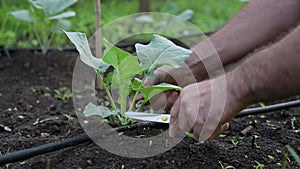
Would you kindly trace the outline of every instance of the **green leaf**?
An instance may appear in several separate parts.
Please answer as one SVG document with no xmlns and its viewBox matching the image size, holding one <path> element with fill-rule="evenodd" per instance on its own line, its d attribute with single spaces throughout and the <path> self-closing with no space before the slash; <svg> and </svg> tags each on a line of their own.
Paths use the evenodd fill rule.
<svg viewBox="0 0 300 169">
<path fill-rule="evenodd" d="M 125 112 L 126 110 L 126 101 L 128 94 L 129 96 L 131 82 L 132 78 L 137 74 L 139 74 L 142 72 L 142 68 L 139 64 L 137 58 L 133 56 L 128 56 L 122 61 L 114 71 L 114 75 L 112 79 L 112 87 L 118 89 L 118 94 L 119 96 L 118 101 L 121 106 L 121 112 Z"/>
<path fill-rule="evenodd" d="M 137 53 L 138 58 L 140 61 L 144 69 L 145 70 L 149 71 L 154 70 L 156 66 L 163 65 L 168 65 L 172 66 L 176 68 L 180 67 L 184 62 L 187 57 L 192 53 L 192 51 L 176 45 L 174 43 L 167 39 L 159 35 L 153 35 L 153 37 L 151 41 L 148 45 L 137 44 L 135 45 Z"/>
<path fill-rule="evenodd" d="M 10 14 L 15 17 L 15 18 L 19 20 L 23 20 L 28 22 L 32 22 L 34 21 L 28 10 L 17 10 L 19 11 L 15 11 L 8 13 Z"/>
<path fill-rule="evenodd" d="M 136 90 L 140 92 L 144 95 L 144 102 L 146 102 L 150 100 L 154 95 L 155 97 L 155 95 L 168 90 L 175 90 L 180 91 L 182 88 L 178 86 L 166 83 L 163 83 L 156 85 L 143 88 L 139 89 Z"/>
<path fill-rule="evenodd" d="M 186 10 L 176 16 L 186 21 L 191 20 L 193 18 L 194 12 L 194 11 L 190 9 L 186 9 Z"/>
<path fill-rule="evenodd" d="M 71 17 L 76 16 L 76 12 L 72 11 L 68 11 L 54 16 L 52 16 L 46 19 L 49 20 L 56 20 L 60 19 L 67 18 Z"/>
<path fill-rule="evenodd" d="M 286 147 L 287 149 L 296 161 L 300 167 L 300 157 L 299 156 L 295 151 L 290 145 L 286 145 Z"/>
<path fill-rule="evenodd" d="M 105 83 L 111 83 L 112 81 L 112 77 L 113 79 L 114 72 L 109 72 L 103 80 Z"/>
<path fill-rule="evenodd" d="M 50 16 L 58 13 L 64 10 L 79 1 L 77 0 L 29 0 L 29 1 L 32 5 L 38 9 L 43 9 L 47 15 L 48 16 Z"/>
<path fill-rule="evenodd" d="M 142 84 L 142 80 L 137 78 L 134 78 L 132 82 L 133 89 L 135 89 L 135 90 L 139 88 Z"/>
<path fill-rule="evenodd" d="M 81 61 L 82 61 L 86 64 L 102 73 L 105 72 L 110 65 L 106 63 L 101 59 L 99 58 L 95 58 L 92 54 L 90 49 L 89 46 L 86 35 L 84 33 L 78 32 L 67 32 L 63 30 L 68 37 L 76 47 L 77 51 L 79 52 Z"/>
<path fill-rule="evenodd" d="M 114 67 L 114 73 L 112 79 L 112 88 L 118 89 L 118 101 L 121 106 L 121 112 L 125 112 L 126 110 L 126 101 L 128 94 L 129 96 L 131 82 L 132 78 L 137 74 L 139 74 L 142 72 L 142 68 L 139 64 L 137 57 L 134 56 L 129 53 L 118 48 L 113 45 L 106 40 L 104 38 L 104 44 L 106 48 L 104 52 L 103 60 L 107 63 Z"/>
<path fill-rule="evenodd" d="M 90 102 L 86 105 L 86 106 L 83 112 L 83 114 L 87 117 L 94 115 L 98 115 L 102 117 L 103 118 L 105 118 L 112 115 L 116 115 L 118 113 L 114 111 L 112 111 L 106 107 L 102 106 L 97 106 L 94 104 Z"/>
<path fill-rule="evenodd" d="M 107 63 L 114 67 L 115 68 L 117 68 L 120 63 L 127 57 L 132 55 L 129 53 L 116 47 L 105 39 L 103 39 L 103 43 L 106 48 L 103 55 L 103 60 Z"/>
</svg>

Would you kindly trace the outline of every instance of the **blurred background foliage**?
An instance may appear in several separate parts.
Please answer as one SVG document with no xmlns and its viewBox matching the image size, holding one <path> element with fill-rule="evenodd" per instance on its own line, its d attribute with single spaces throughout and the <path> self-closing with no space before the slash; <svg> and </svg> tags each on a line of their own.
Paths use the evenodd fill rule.
<svg viewBox="0 0 300 169">
<path fill-rule="evenodd" d="M 191 22 L 204 32 L 217 30 L 229 20 L 247 3 L 243 0 L 150 0 L 150 6 L 149 8 L 151 12 L 158 12 L 167 13 L 175 15 L 178 14 L 187 9 L 191 9 L 195 12 Z M 7 13 L 13 11 L 23 9 L 29 9 L 30 2 L 29 4 L 27 0 L 0 0 L 0 45 L 4 45 L 7 47 L 35 47 L 39 45 L 34 36 L 27 31 L 31 29 L 31 25 L 23 21 L 17 20 Z M 70 19 L 72 26 L 68 31 L 74 31 L 85 32 L 87 36 L 91 36 L 95 30 L 94 0 L 79 0 L 76 4 L 70 7 L 70 10 L 75 10 L 78 15 Z M 101 3 L 102 21 L 102 25 L 108 24 L 110 22 L 123 16 L 139 12 L 140 0 L 102 0 Z M 63 33 L 56 35 L 52 46 L 56 47 L 69 46 L 70 42 L 67 39 Z"/>
</svg>

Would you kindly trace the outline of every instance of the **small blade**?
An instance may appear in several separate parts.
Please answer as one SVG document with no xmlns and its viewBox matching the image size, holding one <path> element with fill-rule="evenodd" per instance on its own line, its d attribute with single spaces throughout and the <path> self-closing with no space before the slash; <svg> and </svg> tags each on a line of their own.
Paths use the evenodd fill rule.
<svg viewBox="0 0 300 169">
<path fill-rule="evenodd" d="M 125 115 L 128 118 L 130 118 L 138 120 L 149 121 L 163 123 L 170 123 L 170 115 L 168 114 L 156 114 L 140 112 L 126 112 Z"/>
</svg>

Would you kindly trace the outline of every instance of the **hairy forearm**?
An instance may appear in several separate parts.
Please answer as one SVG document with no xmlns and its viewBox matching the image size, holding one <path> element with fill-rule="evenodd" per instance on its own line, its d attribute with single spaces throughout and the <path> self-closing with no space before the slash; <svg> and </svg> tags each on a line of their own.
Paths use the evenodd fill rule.
<svg viewBox="0 0 300 169">
<path fill-rule="evenodd" d="M 228 74 L 228 79 L 229 77 L 228 85 L 234 87 L 235 93 L 241 97 L 248 104 L 259 101 L 268 101 L 290 96 L 300 94 L 300 47 L 300 25 L 294 29 L 294 30 L 281 40 L 275 44 L 270 47 L 263 50 L 255 54 L 238 67 Z"/>
<path fill-rule="evenodd" d="M 253 0 L 243 9 L 226 25 L 208 39 L 201 42 L 191 49 L 196 52 L 187 59 L 187 65 L 189 65 L 194 72 L 206 73 L 206 71 L 211 71 L 216 69 L 221 65 L 216 63 L 215 53 L 207 47 L 202 47 L 209 45 L 208 41 L 210 41 L 215 48 L 220 58 L 223 65 L 233 62 L 239 59 L 256 48 L 270 41 L 282 32 L 286 31 L 290 28 L 296 25 L 296 24 L 300 19 L 300 0 Z M 205 68 L 202 62 L 209 66 Z M 208 49 L 206 52 L 205 49 Z"/>
</svg>

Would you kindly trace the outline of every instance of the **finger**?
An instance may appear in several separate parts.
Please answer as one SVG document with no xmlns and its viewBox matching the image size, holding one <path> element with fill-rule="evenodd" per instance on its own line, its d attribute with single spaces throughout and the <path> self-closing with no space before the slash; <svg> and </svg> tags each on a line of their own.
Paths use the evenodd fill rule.
<svg viewBox="0 0 300 169">
<path fill-rule="evenodd" d="M 178 123 L 178 117 L 180 110 L 181 100 L 180 96 L 179 96 L 175 103 L 170 112 L 171 116 L 171 118 L 169 126 L 169 135 L 174 138 L 178 133 L 179 128 Z"/>
<path fill-rule="evenodd" d="M 202 124 L 195 124 L 190 131 L 190 133 L 193 133 L 194 134 L 194 138 L 197 140 L 199 140 L 200 134 L 200 132 L 203 126 Z"/>
<path fill-rule="evenodd" d="M 177 99 L 179 95 L 179 92 L 175 91 L 166 91 L 165 94 L 167 98 L 167 103 L 165 109 L 166 111 L 170 111 L 170 110 L 173 106 Z"/>
<path fill-rule="evenodd" d="M 227 130 L 228 130 L 229 126 L 229 124 L 227 121 L 226 123 L 218 127 L 217 128 L 214 132 L 210 137 L 208 140 L 210 140 L 215 138 L 221 134 L 223 132 Z"/>
<path fill-rule="evenodd" d="M 159 69 L 157 69 L 156 71 L 155 69 L 154 76 L 156 78 L 152 79 L 151 79 L 147 77 L 144 82 L 144 86 L 149 86 L 158 84 L 164 82 L 166 82 L 165 76 L 166 78 L 166 72 Z"/>
</svg>

